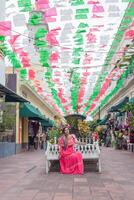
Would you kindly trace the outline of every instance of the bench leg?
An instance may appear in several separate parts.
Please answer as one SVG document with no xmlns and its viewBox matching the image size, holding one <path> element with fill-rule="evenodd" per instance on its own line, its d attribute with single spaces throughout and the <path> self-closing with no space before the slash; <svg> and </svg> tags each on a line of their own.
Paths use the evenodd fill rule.
<svg viewBox="0 0 134 200">
<path fill-rule="evenodd" d="M 98 170 L 100 174 L 101 172 L 101 162 L 99 157 L 98 164 Z"/>
<path fill-rule="evenodd" d="M 48 174 L 49 170 L 49 162 L 50 161 L 46 160 L 46 174 Z"/>
</svg>

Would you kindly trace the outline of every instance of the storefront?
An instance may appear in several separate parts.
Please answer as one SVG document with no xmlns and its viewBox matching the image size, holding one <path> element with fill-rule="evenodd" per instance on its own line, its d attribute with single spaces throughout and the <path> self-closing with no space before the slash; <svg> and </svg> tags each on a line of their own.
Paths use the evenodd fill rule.
<svg viewBox="0 0 134 200">
<path fill-rule="evenodd" d="M 48 119 L 40 112 L 40 110 L 30 103 L 22 103 L 24 104 L 20 104 L 20 113 L 19 111 L 21 126 L 21 135 L 22 139 L 21 141 L 22 149 L 28 149 L 29 137 L 30 139 L 31 135 L 32 135 L 34 139 L 37 135 L 40 127 L 41 125 L 42 130 L 46 131 L 44 130 L 49 127 L 52 126 L 52 125 Z"/>
</svg>

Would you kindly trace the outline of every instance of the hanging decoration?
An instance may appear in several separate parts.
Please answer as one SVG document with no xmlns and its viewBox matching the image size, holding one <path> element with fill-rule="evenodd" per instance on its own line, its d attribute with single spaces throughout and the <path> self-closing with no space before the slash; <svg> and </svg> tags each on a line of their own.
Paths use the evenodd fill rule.
<svg viewBox="0 0 134 200">
<path fill-rule="evenodd" d="M 128 41 L 132 40 L 134 35 L 133 28 L 133 23 L 134 9 L 128 6 L 131 1 L 127 0 L 110 1 L 102 0 L 73 0 L 69 1 L 55 0 L 40 0 L 36 1 L 30 0 L 18 0 L 15 4 L 13 0 L 9 0 L 7 8 L 7 18 L 4 22 L 0 22 L 0 32 L 2 43 L 3 52 L 21 78 L 26 80 L 35 90 L 42 97 L 61 115 L 75 113 L 86 114 L 95 113 L 99 105 L 103 106 L 108 101 L 110 94 L 114 95 L 123 84 L 123 77 L 128 75 L 131 70 L 128 66 L 131 59 L 130 53 L 124 56 L 124 52 L 118 49 L 120 43 L 123 37 Z M 123 56 L 122 62 L 116 63 L 117 57 L 121 58 Z M 13 3 L 13 14 L 9 11 Z M 25 26 L 21 25 L 25 22 Z M 115 82 L 117 86 L 114 88 Z"/>
</svg>

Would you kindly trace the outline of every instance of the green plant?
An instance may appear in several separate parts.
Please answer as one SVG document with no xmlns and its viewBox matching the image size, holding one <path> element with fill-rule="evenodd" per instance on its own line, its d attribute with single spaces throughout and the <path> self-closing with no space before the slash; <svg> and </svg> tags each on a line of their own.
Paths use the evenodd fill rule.
<svg viewBox="0 0 134 200">
<path fill-rule="evenodd" d="M 96 120 L 89 122 L 89 126 L 91 131 L 95 131 L 96 128 L 98 124 L 98 121 Z"/>
<path fill-rule="evenodd" d="M 67 120 L 67 122 L 70 126 L 75 128 L 76 130 L 78 127 L 78 119 L 73 117 L 69 117 Z"/>
<path fill-rule="evenodd" d="M 132 115 L 130 119 L 129 118 L 129 123 L 131 127 L 134 127 L 134 104 L 132 103 L 127 103 L 122 109 L 121 111 L 124 112 L 131 112 Z"/>
<path fill-rule="evenodd" d="M 54 127 L 49 131 L 48 136 L 49 134 L 49 139 L 50 143 L 54 144 L 53 143 L 55 142 L 55 138 L 57 140 L 61 135 L 62 133 L 60 128 Z"/>
<path fill-rule="evenodd" d="M 4 57 L 5 55 L 5 43 L 4 45 L 5 37 L 4 36 L 0 36 L 0 57 Z"/>
</svg>

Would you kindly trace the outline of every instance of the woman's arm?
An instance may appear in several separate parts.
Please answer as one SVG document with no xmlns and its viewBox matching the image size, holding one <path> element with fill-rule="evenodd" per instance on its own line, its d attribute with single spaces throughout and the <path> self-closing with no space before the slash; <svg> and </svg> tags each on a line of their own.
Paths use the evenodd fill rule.
<svg viewBox="0 0 134 200">
<path fill-rule="evenodd" d="M 87 143 L 86 142 L 82 142 L 78 141 L 75 135 L 72 135 L 74 139 L 76 144 L 81 145 L 86 145 Z"/>
</svg>

